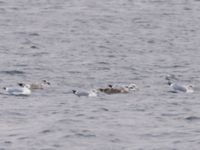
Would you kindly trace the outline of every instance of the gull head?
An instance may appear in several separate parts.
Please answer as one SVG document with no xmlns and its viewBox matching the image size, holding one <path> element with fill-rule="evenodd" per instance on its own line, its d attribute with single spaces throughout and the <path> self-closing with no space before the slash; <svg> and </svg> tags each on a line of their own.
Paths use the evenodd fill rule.
<svg viewBox="0 0 200 150">
<path fill-rule="evenodd" d="M 185 92 L 189 93 L 193 93 L 194 91 L 194 86 L 193 85 L 189 85 L 186 87 L 187 91 Z"/>
<path fill-rule="evenodd" d="M 168 85 L 171 86 L 172 84 L 172 83 L 169 79 L 168 81 Z"/>
<path fill-rule="evenodd" d="M 17 84 L 21 87 L 24 87 L 30 89 L 31 87 L 31 85 L 29 84 L 19 83 Z"/>
<path fill-rule="evenodd" d="M 113 88 L 113 85 L 109 84 L 108 86 L 109 88 Z"/>
<path fill-rule="evenodd" d="M 90 91 L 88 96 L 91 97 L 96 97 L 98 92 L 98 90 L 97 89 L 94 89 L 90 90 Z"/>
<path fill-rule="evenodd" d="M 49 82 L 46 80 L 41 81 L 43 82 L 43 84 L 51 85 L 50 82 Z"/>
<path fill-rule="evenodd" d="M 77 91 L 76 90 L 72 90 L 72 91 L 74 95 Z"/>
<path fill-rule="evenodd" d="M 131 91 L 139 90 L 139 89 L 136 84 L 132 83 L 124 87 Z"/>
</svg>

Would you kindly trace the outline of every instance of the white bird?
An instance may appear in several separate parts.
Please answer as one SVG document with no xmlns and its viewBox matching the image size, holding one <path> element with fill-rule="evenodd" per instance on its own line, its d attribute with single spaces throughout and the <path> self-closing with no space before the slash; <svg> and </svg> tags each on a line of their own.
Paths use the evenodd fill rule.
<svg viewBox="0 0 200 150">
<path fill-rule="evenodd" d="M 96 97 L 97 95 L 97 90 L 95 89 L 90 90 L 89 92 L 83 91 L 72 90 L 73 94 L 77 95 L 79 97 L 85 96 L 88 97 Z"/>
<path fill-rule="evenodd" d="M 26 86 L 20 86 L 18 87 L 6 87 L 2 88 L 7 92 L 7 94 L 11 95 L 20 96 L 27 96 L 31 94 L 31 90 Z"/>
<path fill-rule="evenodd" d="M 139 89 L 136 84 L 132 83 L 123 87 L 129 91 L 135 91 L 139 90 Z"/>
<path fill-rule="evenodd" d="M 177 83 L 173 83 L 170 81 L 168 81 L 168 85 L 171 87 L 172 91 L 172 92 L 177 93 L 179 92 L 192 93 L 194 92 L 193 86 L 191 85 L 182 85 Z"/>
<path fill-rule="evenodd" d="M 44 80 L 40 83 L 33 83 L 29 84 L 23 83 L 18 83 L 19 87 L 20 86 L 26 85 L 29 89 L 33 90 L 38 89 L 43 89 L 48 86 L 50 86 L 50 82 L 49 82 L 45 80 Z"/>
</svg>

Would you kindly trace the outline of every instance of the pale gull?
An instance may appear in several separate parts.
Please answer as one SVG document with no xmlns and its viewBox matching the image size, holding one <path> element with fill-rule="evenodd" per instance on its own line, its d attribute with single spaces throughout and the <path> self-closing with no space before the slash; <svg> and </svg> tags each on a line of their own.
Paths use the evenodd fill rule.
<svg viewBox="0 0 200 150">
<path fill-rule="evenodd" d="M 21 86 L 15 87 L 6 87 L 2 88 L 7 92 L 7 94 L 11 95 L 20 96 L 27 96 L 31 94 L 31 90 L 25 85 L 26 86 L 22 85 Z"/>
<path fill-rule="evenodd" d="M 73 94 L 77 95 L 79 97 L 85 96 L 86 97 L 96 97 L 97 95 L 97 90 L 95 89 L 93 89 L 89 91 L 87 92 L 88 91 L 84 91 L 72 90 Z"/>
<path fill-rule="evenodd" d="M 191 85 L 184 85 L 177 83 L 173 83 L 170 81 L 168 81 L 168 85 L 169 85 L 172 91 L 170 92 L 178 93 L 178 92 L 193 93 L 194 91 L 193 86 Z"/>
</svg>

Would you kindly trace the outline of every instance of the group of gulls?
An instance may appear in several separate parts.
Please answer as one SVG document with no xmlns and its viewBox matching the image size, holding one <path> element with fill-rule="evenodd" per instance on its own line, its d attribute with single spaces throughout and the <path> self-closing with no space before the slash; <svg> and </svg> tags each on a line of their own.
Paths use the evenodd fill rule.
<svg viewBox="0 0 200 150">
<path fill-rule="evenodd" d="M 32 84 L 24 83 L 17 83 L 17 86 L 9 87 L 3 87 L 3 89 L 7 92 L 2 94 L 6 94 L 18 96 L 26 96 L 31 95 L 32 91 L 38 89 L 44 89 L 45 87 L 50 85 L 50 82 L 49 82 L 45 80 L 44 80 L 40 83 L 30 83 Z"/>
<path fill-rule="evenodd" d="M 131 84 L 122 86 L 117 86 L 109 85 L 106 87 L 105 88 L 101 88 L 93 89 L 88 92 L 82 91 L 72 90 L 72 92 L 76 95 L 80 97 L 83 96 L 91 97 L 95 97 L 99 94 L 97 93 L 100 92 L 107 94 L 113 94 L 128 93 L 132 91 L 134 91 L 138 90 L 138 86 L 137 88 L 136 84 L 132 84 L 134 83 Z"/>
<path fill-rule="evenodd" d="M 89 97 L 95 97 L 97 96 L 99 92 L 107 94 L 115 94 L 130 93 L 130 92 L 139 90 L 139 89 L 136 84 L 132 83 L 128 85 L 117 85 L 115 86 L 111 85 L 111 84 L 106 87 L 102 88 L 93 89 L 89 91 L 84 91 L 72 90 L 71 92 L 77 96 L 80 97 L 84 96 Z M 29 83 L 31 84 L 25 83 L 17 83 L 17 86 L 11 87 L 6 87 L 2 88 L 4 89 L 6 93 L 2 93 L 5 94 L 19 96 L 26 96 L 31 95 L 32 91 L 39 89 L 43 89 L 51 85 L 47 80 L 44 80 L 40 83 Z M 192 93 L 194 92 L 193 87 L 192 85 L 184 85 L 180 84 L 176 81 L 176 77 L 173 75 L 167 75 L 165 79 L 168 81 L 168 85 L 170 86 L 170 92 L 177 93 L 179 92 Z"/>
</svg>

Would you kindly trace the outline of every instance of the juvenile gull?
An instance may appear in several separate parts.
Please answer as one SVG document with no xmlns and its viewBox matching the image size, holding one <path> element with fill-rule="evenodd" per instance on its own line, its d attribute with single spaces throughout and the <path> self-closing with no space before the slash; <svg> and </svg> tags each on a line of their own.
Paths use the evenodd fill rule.
<svg viewBox="0 0 200 150">
<path fill-rule="evenodd" d="M 130 93 L 128 92 L 138 90 L 138 87 L 134 84 L 130 84 L 125 86 L 119 87 L 113 87 L 113 85 L 108 85 L 108 87 L 104 88 L 99 88 L 98 90 L 101 92 L 108 94 L 112 94 L 125 93 Z"/>
<path fill-rule="evenodd" d="M 21 85 L 17 87 L 6 87 L 2 88 L 7 92 L 7 94 L 11 95 L 20 96 L 27 96 L 31 94 L 31 90 L 25 85 Z"/>
<path fill-rule="evenodd" d="M 98 89 L 99 91 L 107 94 L 112 94 L 123 93 L 127 93 L 129 92 L 125 89 L 121 88 L 113 88 L 112 85 L 110 85 L 106 88 L 100 88 Z"/>
<path fill-rule="evenodd" d="M 91 90 L 89 92 L 83 91 L 72 90 L 73 94 L 77 95 L 79 97 L 85 96 L 86 97 L 96 97 L 97 95 L 97 90 L 95 89 Z"/>
<path fill-rule="evenodd" d="M 48 86 L 50 86 L 50 82 L 46 81 L 48 80 L 44 80 L 40 83 L 33 83 L 29 84 L 23 83 L 18 83 L 19 87 L 21 85 L 26 85 L 29 89 L 33 90 L 38 89 L 43 89 Z"/>
<path fill-rule="evenodd" d="M 172 90 L 171 92 L 178 93 L 178 92 L 193 93 L 194 92 L 193 87 L 192 85 L 184 85 L 176 83 L 172 83 L 171 81 L 168 81 L 168 84 Z"/>
</svg>

